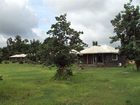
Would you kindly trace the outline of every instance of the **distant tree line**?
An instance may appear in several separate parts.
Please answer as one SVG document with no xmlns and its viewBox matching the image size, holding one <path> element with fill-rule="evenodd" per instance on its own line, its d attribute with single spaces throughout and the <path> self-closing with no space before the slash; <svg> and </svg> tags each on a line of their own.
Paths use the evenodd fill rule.
<svg viewBox="0 0 140 105">
<path fill-rule="evenodd" d="M 42 43 L 38 40 L 32 39 L 34 40 L 22 39 L 23 38 L 19 35 L 16 35 L 15 38 L 11 38 L 11 37 L 7 39 L 7 46 L 2 48 L 0 48 L 0 57 L 1 61 L 4 60 L 9 60 L 9 58 L 11 55 L 20 54 L 25 53 L 23 54 L 27 54 L 30 56 L 28 56 L 30 60 L 34 61 L 38 61 L 36 60 L 39 59 L 38 56 L 34 56 L 37 55 L 38 55 L 41 44 Z"/>
</svg>

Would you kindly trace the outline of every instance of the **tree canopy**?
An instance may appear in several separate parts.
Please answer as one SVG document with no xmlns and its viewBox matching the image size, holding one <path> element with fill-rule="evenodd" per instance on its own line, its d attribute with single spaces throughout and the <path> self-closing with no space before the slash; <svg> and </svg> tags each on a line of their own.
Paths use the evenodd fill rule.
<svg viewBox="0 0 140 105">
<path fill-rule="evenodd" d="M 132 5 L 132 1 L 128 2 L 130 3 L 124 4 L 124 10 L 119 13 L 111 22 L 114 27 L 114 33 L 115 31 L 116 35 L 109 38 L 111 38 L 111 43 L 118 41 L 122 42 L 121 43 L 120 51 L 122 55 L 123 54 L 128 59 L 132 59 L 136 61 L 136 63 L 140 61 L 140 11 L 139 6 L 136 6 Z M 137 66 L 139 69 L 138 65 Z"/>
<path fill-rule="evenodd" d="M 74 55 L 76 54 L 71 53 L 72 49 L 78 50 L 78 51 L 82 49 L 86 44 L 79 38 L 81 33 L 82 34 L 84 33 L 80 31 L 75 31 L 74 29 L 70 27 L 71 23 L 67 21 L 66 16 L 66 14 L 62 15 L 59 15 L 61 16 L 54 18 L 56 19 L 56 23 L 54 24 L 52 24 L 51 29 L 46 33 L 50 36 L 45 40 L 47 44 L 46 43 L 47 49 L 47 54 L 49 58 L 49 62 L 50 62 L 56 65 L 58 68 L 56 75 L 57 76 L 61 78 L 67 78 L 67 77 L 71 71 L 68 71 L 70 70 L 66 68 L 68 67 L 73 63 L 74 63 L 76 57 Z"/>
<path fill-rule="evenodd" d="M 27 46 L 28 40 L 26 39 L 22 39 L 20 35 L 16 35 L 14 39 L 10 38 L 7 39 L 7 48 L 9 52 L 9 56 L 10 55 L 21 53 L 28 53 L 25 51 L 28 51 L 28 47 Z"/>
</svg>

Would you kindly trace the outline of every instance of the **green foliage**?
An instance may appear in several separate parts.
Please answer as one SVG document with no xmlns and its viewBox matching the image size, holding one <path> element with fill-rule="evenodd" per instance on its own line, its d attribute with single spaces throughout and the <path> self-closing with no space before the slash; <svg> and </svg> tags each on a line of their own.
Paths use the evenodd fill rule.
<svg viewBox="0 0 140 105">
<path fill-rule="evenodd" d="M 9 64 L 9 61 L 4 61 L 4 64 Z"/>
<path fill-rule="evenodd" d="M 9 52 L 7 47 L 3 47 L 2 50 L 2 59 L 4 60 L 8 60 L 10 55 L 10 52 Z"/>
<path fill-rule="evenodd" d="M 3 80 L 3 76 L 1 74 L 0 76 L 0 80 Z"/>
<path fill-rule="evenodd" d="M 41 52 L 42 50 L 41 49 L 42 47 L 40 46 L 42 46 L 40 41 L 38 40 L 32 39 L 34 40 L 30 40 L 30 42 L 26 39 L 22 39 L 21 36 L 17 35 L 14 39 L 12 38 L 8 38 L 7 41 L 7 46 L 2 48 L 1 50 L 0 48 L 0 61 L 1 59 L 2 58 L 2 60 L 9 60 L 9 57 L 12 55 L 17 54 L 21 54 L 23 53 L 28 55 L 28 59 L 32 61 L 30 62 L 36 62 L 38 63 L 41 59 L 41 55 L 42 57 Z M 2 54 L 2 57 L 1 56 Z"/>
<path fill-rule="evenodd" d="M 23 64 L 24 62 L 23 61 L 19 61 L 19 64 Z"/>
<path fill-rule="evenodd" d="M 17 37 L 16 35 L 14 39 L 10 38 L 7 39 L 7 46 L 2 48 L 1 53 L 2 51 L 2 60 L 9 60 L 9 58 L 11 55 L 24 53 L 27 54 L 29 50 L 28 44 L 28 40 L 26 39 L 22 39 L 21 36 L 17 35 Z"/>
<path fill-rule="evenodd" d="M 137 64 L 137 60 L 139 63 L 140 59 L 140 11 L 139 6 L 135 6 L 131 4 L 132 2 L 132 0 L 130 0 L 130 2 L 126 4 L 124 4 L 124 10 L 119 13 L 111 22 L 114 27 L 114 33 L 115 31 L 116 35 L 109 38 L 111 38 L 111 43 L 118 41 L 122 42 L 121 43 L 120 52 L 125 58 L 132 60 L 136 60 L 137 70 L 140 70 L 140 66 L 138 62 Z"/>
<path fill-rule="evenodd" d="M 42 55 L 40 54 L 41 50 L 41 42 L 38 40 L 32 39 L 34 40 L 30 40 L 29 48 L 28 53 L 28 57 L 31 61 L 39 63 L 37 62 L 40 61 Z"/>
<path fill-rule="evenodd" d="M 76 57 L 72 52 L 71 54 L 72 49 L 79 50 L 81 50 L 85 45 L 81 39 L 78 37 L 84 32 L 78 32 L 71 28 L 70 26 L 71 24 L 66 19 L 66 14 L 62 15 L 59 15 L 61 16 L 54 18 L 56 19 L 56 23 L 51 26 L 51 29 L 46 33 L 50 36 L 44 41 L 44 45 L 46 49 L 44 52 L 45 53 L 46 53 L 44 58 L 48 59 L 47 62 L 49 64 L 55 64 L 58 68 L 56 76 L 57 75 L 58 75 L 63 78 L 64 75 L 66 75 L 70 74 L 64 71 L 68 69 L 65 68 L 68 67 L 73 63 L 74 63 Z"/>
<path fill-rule="evenodd" d="M 0 47 L 0 65 L 2 63 L 3 59 L 2 58 L 3 54 L 2 53 L 2 49 Z"/>
<path fill-rule="evenodd" d="M 123 54 L 124 56 L 125 54 L 128 59 L 134 59 L 139 57 L 140 59 L 140 44 L 139 42 L 140 38 L 139 33 L 140 35 L 140 13 L 139 6 L 135 6 L 131 4 L 132 1 L 129 2 L 131 3 L 124 4 L 124 10 L 119 13 L 111 22 L 114 27 L 114 32 L 117 34 L 114 36 L 109 38 L 113 39 L 112 40 L 111 43 L 113 42 L 120 41 L 121 43 L 121 47 L 120 49 L 122 54 Z"/>
<path fill-rule="evenodd" d="M 71 64 L 75 62 L 75 58 L 76 58 L 75 54 L 71 53 L 70 53 L 72 49 L 79 51 L 86 45 L 79 37 L 83 32 L 78 32 L 71 28 L 70 25 L 70 21 L 69 23 L 66 19 L 66 14 L 65 14 L 58 17 L 56 17 L 56 22 L 57 23 L 52 25 L 50 30 L 46 33 L 50 36 L 49 37 L 45 39 L 43 43 L 42 43 L 38 40 L 33 39 L 33 40 L 28 41 L 27 39 L 22 39 L 20 35 L 15 36 L 15 38 L 8 38 L 7 41 L 7 46 L 1 49 L 0 50 L 0 62 L 3 60 L 8 60 L 10 56 L 15 54 L 19 54 L 23 53 L 28 55 L 28 61 L 34 63 L 39 63 L 47 65 L 51 65 L 55 64 L 58 68 L 70 66 Z"/>
<path fill-rule="evenodd" d="M 7 55 L 12 55 L 20 53 L 20 54 L 23 53 L 28 53 L 28 49 L 29 49 L 27 42 L 28 44 L 28 40 L 26 39 L 22 39 L 21 36 L 17 35 L 17 37 L 16 35 L 14 39 L 10 38 L 7 39 L 7 45 L 6 49 L 7 49 L 9 54 Z"/>
</svg>

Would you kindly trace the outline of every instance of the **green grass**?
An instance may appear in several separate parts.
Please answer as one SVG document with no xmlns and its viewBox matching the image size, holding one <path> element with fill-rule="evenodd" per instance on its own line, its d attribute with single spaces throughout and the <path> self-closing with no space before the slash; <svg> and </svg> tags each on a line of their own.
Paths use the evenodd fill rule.
<svg viewBox="0 0 140 105">
<path fill-rule="evenodd" d="M 0 64 L 0 75 L 2 75 L 4 80 L 0 80 L 0 105 L 140 105 L 140 73 L 136 72 L 132 70 L 132 67 L 124 68 L 86 68 L 83 70 L 78 70 L 78 68 L 74 68 L 74 75 L 70 80 L 66 81 L 55 81 L 51 78 L 54 76 L 55 72 L 54 67 L 51 71 L 47 68 L 40 65 L 18 64 Z"/>
</svg>

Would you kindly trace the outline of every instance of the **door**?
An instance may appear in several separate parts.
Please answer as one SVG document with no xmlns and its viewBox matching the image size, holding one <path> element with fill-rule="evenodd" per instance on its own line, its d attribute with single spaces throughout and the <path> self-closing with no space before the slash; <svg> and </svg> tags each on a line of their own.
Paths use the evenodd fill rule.
<svg viewBox="0 0 140 105">
<path fill-rule="evenodd" d="M 97 63 L 103 63 L 103 54 L 97 54 L 96 58 L 97 56 Z"/>
</svg>

